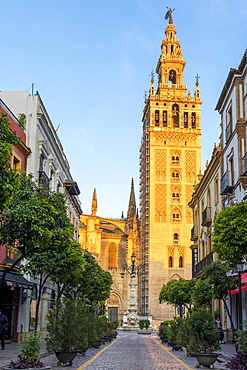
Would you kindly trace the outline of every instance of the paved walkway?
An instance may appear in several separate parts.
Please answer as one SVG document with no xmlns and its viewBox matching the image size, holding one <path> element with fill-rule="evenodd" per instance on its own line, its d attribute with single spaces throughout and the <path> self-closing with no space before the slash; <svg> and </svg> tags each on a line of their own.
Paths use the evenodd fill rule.
<svg viewBox="0 0 247 370">
<path fill-rule="evenodd" d="M 195 369 L 196 359 L 192 357 L 187 357 L 185 351 L 172 351 L 172 349 L 162 344 L 155 332 L 150 335 L 141 335 L 136 333 L 126 332 L 120 332 L 116 340 L 110 343 L 103 345 L 99 349 L 89 348 L 84 356 L 78 355 L 73 362 L 72 366 L 67 368 L 72 370 L 76 369 L 81 370 L 109 370 L 113 369 L 118 370 L 183 370 Z M 0 367 L 8 365 L 11 359 L 15 360 L 20 352 L 20 345 L 17 343 L 6 344 L 5 350 L 0 352 Z M 65 369 L 65 366 L 57 366 L 57 360 L 55 354 L 48 354 L 45 347 L 45 341 L 42 341 L 41 355 L 45 364 L 51 366 L 55 370 Z M 231 344 L 222 344 L 222 349 L 220 359 L 222 363 L 215 363 L 215 369 L 222 369 L 226 359 L 230 357 L 235 351 L 235 346 Z"/>
</svg>

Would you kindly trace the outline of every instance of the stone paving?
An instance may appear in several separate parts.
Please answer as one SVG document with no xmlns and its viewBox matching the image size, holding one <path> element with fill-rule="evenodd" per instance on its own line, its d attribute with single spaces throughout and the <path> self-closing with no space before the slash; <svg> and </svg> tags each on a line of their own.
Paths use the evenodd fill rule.
<svg viewBox="0 0 247 370">
<path fill-rule="evenodd" d="M 134 332 L 119 332 L 117 339 L 109 344 L 101 345 L 99 349 L 91 348 L 87 350 L 85 356 L 79 355 L 73 360 L 73 365 L 66 368 L 69 370 L 84 370 L 109 370 L 113 369 L 118 370 L 184 370 L 195 369 L 196 359 L 192 357 L 187 357 L 185 351 L 172 351 L 171 347 L 164 346 L 155 332 L 150 335 L 141 335 Z M 20 352 L 20 345 L 17 343 L 6 344 L 6 350 L 0 352 L 0 368 L 9 364 L 11 359 L 16 360 L 17 356 Z M 55 354 L 48 354 L 46 350 L 45 341 L 42 341 L 41 356 L 45 365 L 51 366 L 52 370 L 65 370 L 65 366 L 58 366 Z M 222 356 L 220 357 L 221 363 L 215 363 L 215 369 L 224 369 L 224 359 L 229 358 L 235 351 L 235 345 L 227 344 L 222 346 Z"/>
<path fill-rule="evenodd" d="M 90 370 L 168 370 L 186 370 L 195 369 L 196 359 L 192 357 L 187 357 L 185 351 L 175 351 L 173 352 L 171 348 L 163 345 L 156 334 L 148 335 L 139 335 L 136 333 L 119 333 L 118 338 L 110 344 L 103 345 L 98 349 L 89 349 L 84 356 L 77 356 L 73 362 L 73 365 L 67 369 Z M 44 358 L 46 364 L 52 366 L 52 369 L 57 370 L 64 369 L 64 366 L 57 366 L 57 360 L 54 354 Z M 215 369 L 221 369 L 223 368 L 222 364 L 215 363 Z"/>
</svg>

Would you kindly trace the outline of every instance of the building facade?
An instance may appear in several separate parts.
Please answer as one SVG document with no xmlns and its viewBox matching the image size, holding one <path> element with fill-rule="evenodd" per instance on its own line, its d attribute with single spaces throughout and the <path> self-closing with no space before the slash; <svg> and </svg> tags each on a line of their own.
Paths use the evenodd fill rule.
<svg viewBox="0 0 247 370">
<path fill-rule="evenodd" d="M 216 108 L 221 117 L 221 144 L 222 148 L 221 169 L 220 192 L 222 196 L 222 203 L 223 207 L 229 207 L 241 201 L 247 201 L 247 107 L 247 51 L 246 49 L 238 68 L 231 68 L 228 75 L 217 103 Z M 231 292 L 228 300 L 228 304 L 231 311 L 235 327 L 238 328 L 241 324 L 241 319 L 247 319 L 247 272 L 242 272 L 241 277 L 242 283 L 244 283 L 240 297 L 238 288 Z M 239 270 L 247 270 L 247 266 L 243 264 L 238 266 Z M 226 328 L 230 328 L 230 322 L 227 322 Z"/>
<path fill-rule="evenodd" d="M 34 96 L 25 91 L 7 92 L 0 91 L 0 97 L 13 113 L 17 117 L 22 117 L 25 122 L 25 130 L 26 144 L 31 150 L 26 160 L 26 170 L 27 174 L 32 174 L 34 180 L 39 188 L 63 193 L 66 201 L 68 216 L 71 222 L 74 226 L 74 238 L 77 242 L 79 238 L 80 215 L 82 212 L 80 202 L 78 198 L 80 191 L 78 186 L 71 175 L 69 163 L 65 154 L 60 140 L 38 92 Z M 27 332 L 34 328 L 34 321 L 37 296 L 37 287 L 40 281 L 30 276 L 25 277 L 32 282 L 32 289 L 24 289 L 21 300 L 21 310 L 19 310 L 18 324 L 16 329 L 18 338 L 21 332 Z M 45 318 L 49 309 L 55 300 L 56 294 L 56 287 L 48 280 L 43 290 L 39 315 L 38 330 L 45 332 L 46 322 Z"/>
<path fill-rule="evenodd" d="M 188 205 L 192 195 L 196 177 L 201 167 L 201 97 L 197 76 L 196 81 L 195 91 L 192 96 L 183 81 L 185 62 L 175 26 L 172 19 L 172 11 L 169 10 L 169 23 L 165 30 L 165 36 L 161 45 L 161 53 L 156 70 L 158 78 L 158 86 L 155 90 L 153 73 L 149 93 L 146 98 L 143 114 L 143 130 L 140 154 L 140 209 L 141 231 L 141 260 L 143 265 L 144 273 L 141 284 L 141 297 L 140 312 L 143 316 L 150 312 L 155 320 L 160 321 L 174 317 L 174 308 L 165 304 L 159 304 L 159 293 L 163 285 L 172 279 L 183 278 L 187 279 L 191 278 L 191 264 L 190 231 L 193 225 L 192 211 Z"/>
<path fill-rule="evenodd" d="M 18 266 L 16 266 L 13 271 L 6 274 L 5 282 L 0 288 L 0 306 L 2 313 L 7 316 L 9 323 L 7 336 L 9 340 L 18 340 L 17 330 L 18 326 L 18 318 L 23 309 L 23 298 L 28 289 L 32 289 L 32 283 L 23 277 Z M 0 114 L 6 115 L 6 117 L 10 123 L 11 130 L 21 139 L 14 147 L 13 145 L 11 152 L 10 167 L 18 171 L 25 171 L 26 169 L 27 156 L 30 155 L 30 150 L 26 144 L 26 134 L 24 126 L 18 119 L 0 98 Z M 10 249 L 5 246 L 0 246 L 0 276 L 2 276 L 4 270 L 12 265 L 16 259 L 15 251 Z"/>
</svg>

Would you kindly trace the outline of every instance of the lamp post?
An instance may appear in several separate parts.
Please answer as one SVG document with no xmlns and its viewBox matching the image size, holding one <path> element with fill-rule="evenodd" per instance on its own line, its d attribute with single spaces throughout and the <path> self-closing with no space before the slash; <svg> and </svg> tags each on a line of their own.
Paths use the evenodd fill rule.
<svg viewBox="0 0 247 370">
<path fill-rule="evenodd" d="M 242 284 L 241 277 L 243 272 L 243 263 L 241 262 L 238 266 L 238 282 L 239 286 L 238 303 L 238 314 L 239 320 L 238 327 L 241 331 L 242 327 L 243 316 L 242 313 Z"/>
<path fill-rule="evenodd" d="M 135 266 L 136 256 L 133 252 L 131 258 L 131 266 L 129 267 L 127 266 L 123 269 L 128 272 L 130 276 L 130 281 L 129 286 L 130 288 L 128 310 L 128 315 L 126 314 L 123 315 L 123 326 L 130 330 L 133 328 L 138 327 L 138 323 L 137 309 L 138 311 L 137 302 L 137 289 L 136 276 L 138 272 L 138 268 L 139 267 Z M 124 278 L 126 272 L 122 272 L 120 277 Z"/>
</svg>

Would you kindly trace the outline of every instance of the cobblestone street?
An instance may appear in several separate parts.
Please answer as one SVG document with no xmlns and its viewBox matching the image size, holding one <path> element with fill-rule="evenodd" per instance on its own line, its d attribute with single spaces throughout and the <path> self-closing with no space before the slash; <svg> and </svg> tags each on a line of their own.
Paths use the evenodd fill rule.
<svg viewBox="0 0 247 370">
<path fill-rule="evenodd" d="M 98 349 L 90 348 L 83 357 L 79 355 L 73 360 L 73 365 L 67 369 L 90 370 L 106 370 L 110 369 L 121 370 L 157 370 L 161 369 L 168 370 L 182 370 L 195 369 L 196 359 L 192 357 L 187 357 L 185 351 L 177 351 L 173 352 L 170 347 L 163 345 L 159 339 L 156 333 L 149 335 L 139 335 L 136 333 L 125 332 L 120 332 L 117 338 L 114 342 L 103 345 Z M 54 370 L 66 369 L 62 366 L 57 366 L 57 360 L 54 354 L 44 358 L 46 364 L 52 366 Z M 215 365 L 215 369 L 220 369 L 223 367 L 216 363 Z"/>
</svg>

